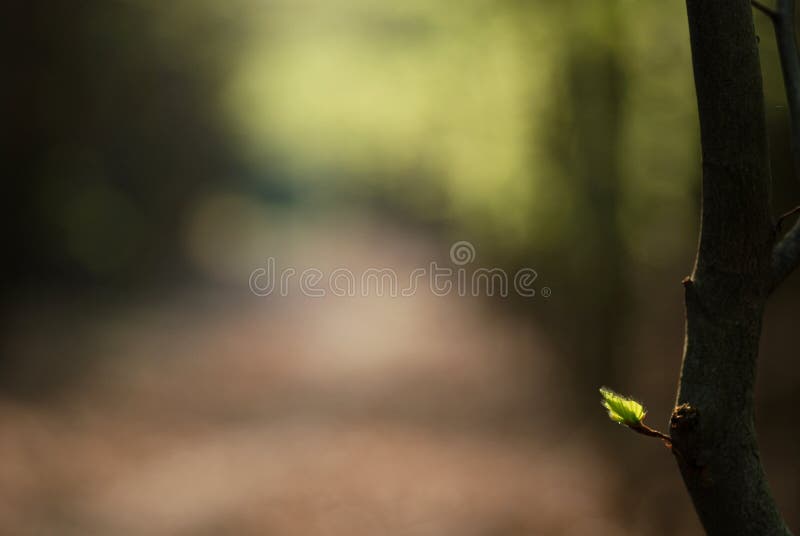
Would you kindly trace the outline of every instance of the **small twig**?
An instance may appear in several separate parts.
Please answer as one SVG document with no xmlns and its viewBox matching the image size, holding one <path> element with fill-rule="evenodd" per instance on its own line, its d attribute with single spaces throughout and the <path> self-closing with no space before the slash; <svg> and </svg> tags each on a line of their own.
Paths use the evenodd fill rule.
<svg viewBox="0 0 800 536">
<path fill-rule="evenodd" d="M 771 17 L 773 24 L 783 77 L 790 121 L 791 146 L 794 163 L 795 176 L 800 175 L 800 55 L 797 48 L 795 25 L 795 0 L 777 0 L 775 8 Z"/>
<path fill-rule="evenodd" d="M 641 434 L 651 437 L 655 437 L 660 439 L 664 441 L 665 445 L 668 447 L 672 447 L 672 441 L 670 437 L 663 433 L 648 426 L 643 423 L 640 423 L 636 425 L 629 426 L 629 428 Z"/>
<path fill-rule="evenodd" d="M 800 220 L 786 233 L 786 234 L 773 250 L 772 263 L 772 277 L 770 283 L 769 292 L 774 291 L 782 281 L 788 277 L 800 264 Z"/>
<path fill-rule="evenodd" d="M 751 0 L 752 6 L 766 15 L 772 19 L 778 18 L 778 13 L 774 10 L 756 0 Z"/>
<path fill-rule="evenodd" d="M 778 217 L 776 225 L 778 231 L 780 231 L 785 220 L 791 217 L 796 214 L 800 213 L 800 204 L 798 206 L 786 212 Z"/>
<path fill-rule="evenodd" d="M 791 143 L 795 177 L 800 177 L 800 53 L 796 42 L 795 19 L 795 0 L 776 0 L 775 8 L 770 8 L 756 0 L 750 0 L 753 7 L 769 16 L 773 24 L 781 65 L 790 121 Z M 800 265 L 800 221 L 798 221 L 774 247 L 772 257 L 772 275 L 769 285 L 769 291 L 773 291 L 786 277 Z M 779 217 L 775 229 L 780 232 L 786 219 L 800 212 L 800 206 Z"/>
</svg>

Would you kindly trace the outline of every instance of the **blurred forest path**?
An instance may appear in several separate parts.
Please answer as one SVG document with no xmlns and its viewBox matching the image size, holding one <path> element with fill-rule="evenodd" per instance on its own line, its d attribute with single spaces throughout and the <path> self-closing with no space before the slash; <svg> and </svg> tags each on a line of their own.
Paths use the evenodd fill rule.
<svg viewBox="0 0 800 536">
<path fill-rule="evenodd" d="M 585 416 L 574 416 L 565 368 L 545 335 L 523 319 L 477 298 L 437 297 L 423 290 L 407 298 L 259 297 L 227 288 L 204 288 L 144 299 L 137 305 L 108 309 L 85 307 L 79 315 L 73 302 L 18 310 L 15 336 L 7 343 L 28 365 L 28 381 L 45 382 L 49 363 L 71 363 L 73 375 L 43 400 L 16 397 L 0 402 L 0 525 L 5 533 L 22 534 L 409 534 L 699 534 L 695 518 L 670 514 L 688 506 L 677 478 L 641 488 L 632 505 L 621 501 L 625 480 L 617 465 L 663 466 L 669 476 L 671 460 L 660 446 L 623 437 L 638 449 L 637 459 L 607 461 L 595 444 L 593 423 L 615 437 L 594 403 Z M 397 233 L 383 249 L 367 238 L 333 234 L 320 238 L 348 267 L 391 266 L 409 270 L 428 263 L 434 246 Z M 642 505 L 665 504 L 661 519 L 644 518 Z M 386 239 L 392 233 L 380 228 L 372 237 Z"/>
</svg>

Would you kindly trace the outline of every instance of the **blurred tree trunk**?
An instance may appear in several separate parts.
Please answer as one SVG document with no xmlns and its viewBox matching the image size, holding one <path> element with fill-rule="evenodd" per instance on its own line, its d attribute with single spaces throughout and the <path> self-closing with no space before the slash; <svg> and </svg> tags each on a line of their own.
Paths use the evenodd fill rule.
<svg viewBox="0 0 800 536">
<path fill-rule="evenodd" d="M 627 256 L 617 219 L 619 209 L 621 132 L 623 122 L 624 74 L 615 53 L 607 45 L 591 42 L 570 52 L 567 67 L 569 90 L 567 104 L 574 118 L 572 141 L 574 153 L 569 160 L 569 175 L 575 183 L 576 203 L 581 211 L 587 240 L 572 254 L 576 261 L 573 287 L 579 295 L 571 302 L 581 305 L 570 313 L 578 317 L 577 325 L 586 326 L 581 337 L 574 341 L 577 346 L 576 354 L 586 361 L 575 371 L 581 392 L 588 392 L 600 377 L 618 379 L 621 359 L 621 346 L 630 305 L 630 288 L 626 280 Z M 587 277 L 587 267 L 591 267 L 591 277 Z"/>
<path fill-rule="evenodd" d="M 761 74 L 751 6 L 748 0 L 687 0 L 693 65 L 701 130 L 703 168 L 702 222 L 698 252 L 692 275 L 685 280 L 686 342 L 676 408 L 670 421 L 673 449 L 684 480 L 705 530 L 710 534 L 789 534 L 768 488 L 757 445 L 754 424 L 754 385 L 763 311 L 780 269 L 777 254 L 797 237 L 790 233 L 776 248 L 775 243 L 779 228 L 772 216 L 769 167 Z"/>
<path fill-rule="evenodd" d="M 614 383 L 625 379 L 621 377 L 627 357 L 625 347 L 633 299 L 628 271 L 631 265 L 618 216 L 621 204 L 622 154 L 628 81 L 620 53 L 624 46 L 621 34 L 622 21 L 619 10 L 606 6 L 589 6 L 580 2 L 567 2 L 563 10 L 563 27 L 569 28 L 558 89 L 553 92 L 549 118 L 549 150 L 560 167 L 564 189 L 569 192 L 569 204 L 562 209 L 577 224 L 568 227 L 567 236 L 554 256 L 559 260 L 549 269 L 562 275 L 563 304 L 570 304 L 555 317 L 539 318 L 539 322 L 552 323 L 552 328 L 560 332 L 555 339 L 564 345 L 563 351 L 572 357 L 569 371 L 575 392 L 587 397 L 580 405 L 594 399 L 594 386 L 600 381 Z M 575 337 L 574 326 L 581 326 L 580 337 Z M 535 257 L 526 262 L 540 262 Z M 580 20 L 575 19 L 576 12 L 581 14 Z"/>
</svg>

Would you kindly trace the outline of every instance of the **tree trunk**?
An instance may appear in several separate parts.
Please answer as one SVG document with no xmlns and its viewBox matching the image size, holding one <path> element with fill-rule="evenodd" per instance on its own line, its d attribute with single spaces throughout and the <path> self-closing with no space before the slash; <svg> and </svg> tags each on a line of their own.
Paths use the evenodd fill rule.
<svg viewBox="0 0 800 536">
<path fill-rule="evenodd" d="M 761 75 L 752 11 L 748 0 L 687 0 L 693 65 L 701 130 L 703 171 L 702 220 L 698 252 L 692 275 L 684 281 L 686 310 L 686 340 L 676 407 L 671 420 L 670 433 L 678 465 L 702 524 L 709 534 L 777 535 L 790 534 L 770 494 L 759 455 L 754 426 L 754 385 L 763 311 L 773 283 L 773 251 L 777 230 L 770 206 L 770 179 Z"/>
</svg>

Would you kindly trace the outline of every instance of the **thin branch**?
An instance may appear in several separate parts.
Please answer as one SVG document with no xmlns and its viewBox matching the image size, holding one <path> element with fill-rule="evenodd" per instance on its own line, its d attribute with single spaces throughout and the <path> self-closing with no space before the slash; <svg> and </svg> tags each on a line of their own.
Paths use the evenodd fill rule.
<svg viewBox="0 0 800 536">
<path fill-rule="evenodd" d="M 770 290 L 773 290 L 796 269 L 800 266 L 800 219 L 775 247 L 773 251 L 773 272 L 770 286 Z"/>
<path fill-rule="evenodd" d="M 769 8 L 753 0 L 752 5 L 759 10 L 767 14 L 773 22 L 779 54 L 790 118 L 791 144 L 795 176 L 800 176 L 800 58 L 795 33 L 795 0 L 777 0 L 775 9 Z M 773 251 L 772 276 L 769 290 L 773 290 L 800 265 L 800 221 L 778 242 Z M 798 208 L 779 217 L 777 225 L 779 231 L 784 220 L 796 213 Z"/>
<path fill-rule="evenodd" d="M 756 0 L 751 0 L 752 6 L 766 15 L 772 19 L 778 16 L 777 12 L 771 8 L 761 3 Z"/>
<path fill-rule="evenodd" d="M 794 161 L 795 177 L 800 173 L 800 55 L 798 51 L 795 34 L 795 0 L 777 0 L 774 17 L 771 17 L 774 25 L 790 118 L 791 138 L 791 148 Z"/>
<path fill-rule="evenodd" d="M 660 439 L 664 442 L 667 447 L 672 447 L 672 442 L 671 437 L 667 435 L 644 424 L 645 423 L 640 423 L 636 425 L 629 426 L 629 428 L 638 433 L 651 437 L 655 437 Z"/>
<path fill-rule="evenodd" d="M 785 220 L 799 213 L 800 213 L 800 204 L 794 208 L 786 212 L 778 217 L 776 227 L 779 232 L 782 228 L 783 224 Z"/>
</svg>

